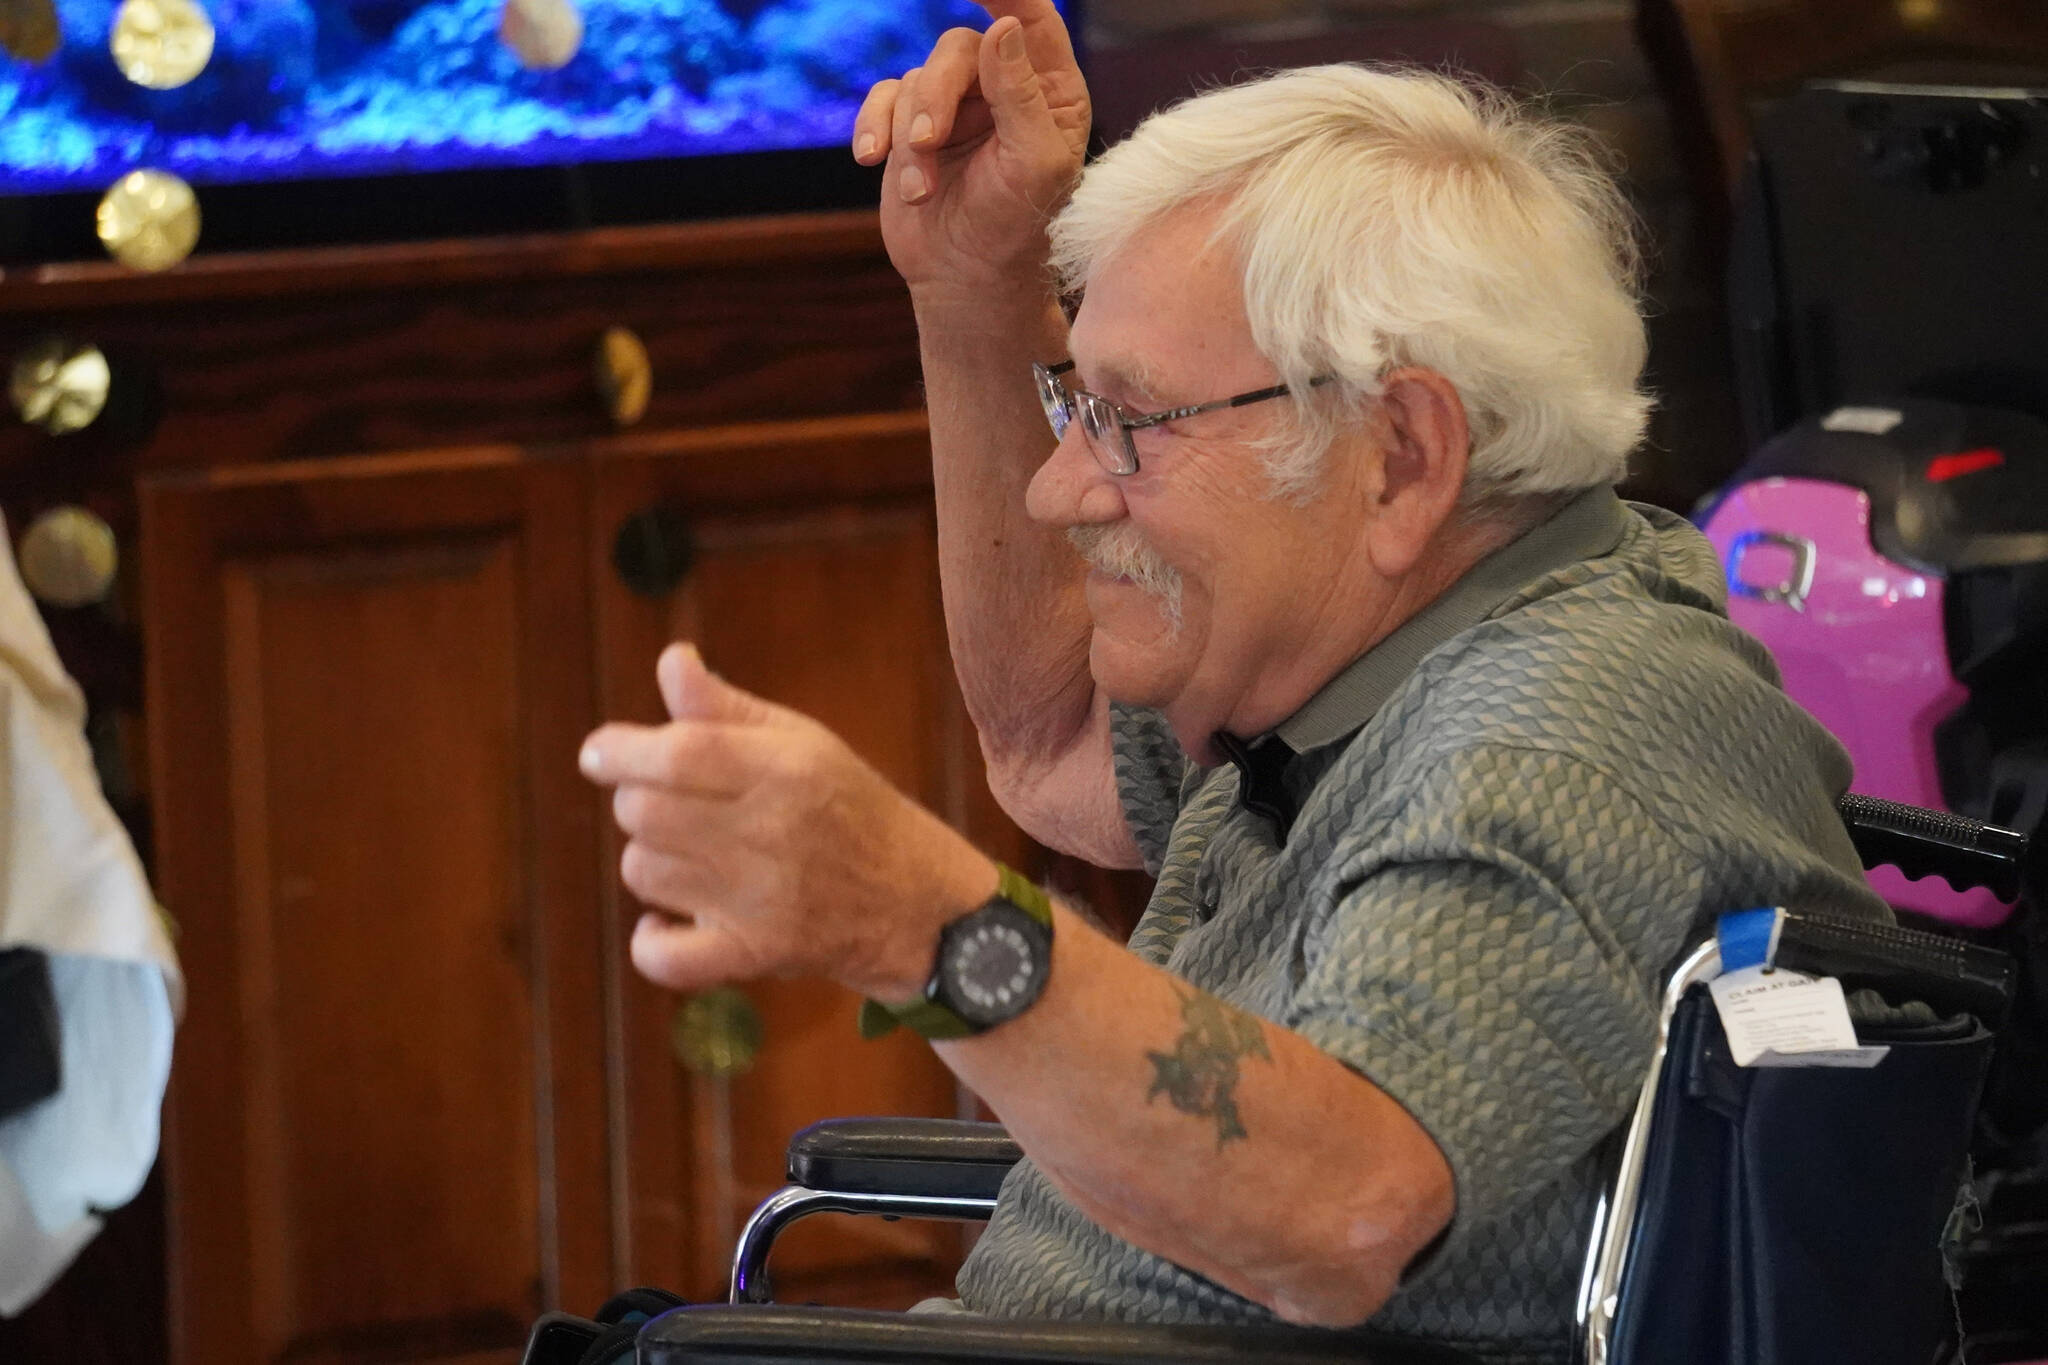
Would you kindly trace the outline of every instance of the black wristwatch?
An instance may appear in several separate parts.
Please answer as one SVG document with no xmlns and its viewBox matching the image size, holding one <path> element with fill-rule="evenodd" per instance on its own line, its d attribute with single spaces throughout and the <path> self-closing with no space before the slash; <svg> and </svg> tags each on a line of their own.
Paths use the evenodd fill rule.
<svg viewBox="0 0 2048 1365">
<path fill-rule="evenodd" d="M 982 1033 L 1025 1012 L 1043 992 L 1051 966 L 1053 919 L 1050 901 L 1040 889 L 1009 868 L 999 866 L 999 885 L 995 895 L 975 909 L 946 924 L 940 934 L 932 971 L 920 999 L 891 1007 L 872 1000 L 863 1003 L 859 1021 L 862 1037 L 880 1037 L 900 1024 L 932 1040 L 957 1039 Z"/>
</svg>

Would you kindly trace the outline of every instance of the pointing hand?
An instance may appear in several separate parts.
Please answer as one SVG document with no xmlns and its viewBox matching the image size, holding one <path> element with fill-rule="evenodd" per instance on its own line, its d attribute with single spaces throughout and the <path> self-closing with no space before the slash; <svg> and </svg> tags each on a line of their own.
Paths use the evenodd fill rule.
<svg viewBox="0 0 2048 1365">
<path fill-rule="evenodd" d="M 941 925 L 983 901 L 996 884 L 995 866 L 942 821 L 894 788 L 827 729 L 806 717 L 750 694 L 710 672 L 691 645 L 674 645 L 658 661 L 657 678 L 670 721 L 661 725 L 609 724 L 591 734 L 580 764 L 590 779 L 613 788 L 613 813 L 627 840 L 620 864 L 623 881 L 649 907 L 632 934 L 632 961 L 644 976 L 680 991 L 771 975 L 820 975 L 881 999 L 908 999 L 922 986 Z"/>
</svg>

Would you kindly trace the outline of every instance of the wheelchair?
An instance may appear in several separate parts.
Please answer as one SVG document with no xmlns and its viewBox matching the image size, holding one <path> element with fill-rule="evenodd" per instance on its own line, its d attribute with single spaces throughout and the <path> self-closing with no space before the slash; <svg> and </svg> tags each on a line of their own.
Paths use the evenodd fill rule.
<svg viewBox="0 0 2048 1365">
<path fill-rule="evenodd" d="M 1766 965 L 1837 978 L 1862 1010 L 1857 1041 L 1891 1049 L 1873 1068 L 1736 1068 L 1705 984 L 1721 972 L 1722 934 L 1696 946 L 1667 978 L 1656 1044 L 1632 1117 L 1605 1148 L 1610 1178 L 1591 1215 L 1576 1311 L 1575 1360 L 1590 1365 L 1936 1365 L 1955 1342 L 1954 1256 L 1967 1226 L 1971 1135 L 1996 1036 L 2012 1003 L 2014 964 L 2006 953 L 1950 935 L 1777 911 Z M 1217 1326 L 1011 1320 L 772 1304 L 767 1264 L 776 1236 L 794 1221 L 819 1211 L 977 1221 L 992 1214 L 1003 1177 L 1023 1153 L 996 1123 L 860 1118 L 826 1121 L 795 1135 L 788 1152 L 789 1184 L 758 1207 L 739 1238 L 726 1304 L 688 1305 L 655 1290 L 628 1291 L 591 1320 L 551 1312 L 535 1324 L 523 1365 L 736 1365 L 740 1362 L 919 1362 L 924 1365 L 1122 1365 L 1150 1362 L 1264 1361 L 1280 1365 L 1489 1365 L 1497 1358 L 1355 1331 L 1339 1333 L 1283 1325 Z M 1864 862 L 2018 898 L 2030 869 L 2026 836 L 1940 812 L 1848 795 L 1841 809 Z"/>
</svg>

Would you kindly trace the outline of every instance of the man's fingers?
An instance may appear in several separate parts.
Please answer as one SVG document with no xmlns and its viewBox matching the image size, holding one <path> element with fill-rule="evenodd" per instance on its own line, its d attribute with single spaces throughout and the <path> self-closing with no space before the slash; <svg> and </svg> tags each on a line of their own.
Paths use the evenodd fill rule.
<svg viewBox="0 0 2048 1365">
<path fill-rule="evenodd" d="M 980 87 L 993 117 L 997 135 L 1004 145 L 1022 152 L 1049 142 L 1055 150 L 1060 146 L 1057 126 L 1052 116 L 1039 75 L 1026 45 L 1022 25 L 1013 17 L 1005 17 L 993 24 L 979 52 Z"/>
<path fill-rule="evenodd" d="M 975 0 L 997 22 L 1007 18 L 1015 18 L 1021 26 L 1028 55 L 1035 70 L 1046 76 L 1063 75 L 1070 72 L 1078 79 L 1079 73 L 1069 30 L 1052 0 Z"/>
<path fill-rule="evenodd" d="M 779 771 L 785 737 L 760 725 L 719 721 L 688 720 L 655 727 L 613 722 L 598 729 L 587 739 L 579 755 L 579 765 L 587 778 L 607 784 L 648 784 L 707 796 L 728 797 L 741 795 L 771 773 Z"/>
<path fill-rule="evenodd" d="M 732 857 L 735 843 L 748 832 L 735 825 L 735 819 L 756 818 L 740 813 L 730 798 L 677 791 L 672 788 L 625 782 L 615 789 L 611 797 L 614 822 L 624 834 L 655 852 L 701 858 Z"/>
<path fill-rule="evenodd" d="M 680 858 L 653 848 L 638 839 L 626 843 L 620 855 L 619 869 L 621 883 L 645 904 L 671 914 L 690 915 L 700 907 L 714 903 L 725 895 L 726 888 L 714 882 L 712 870 L 699 860 Z"/>
<path fill-rule="evenodd" d="M 635 969 L 653 982 L 680 992 L 695 991 L 760 975 L 760 965 L 741 942 L 718 926 L 686 923 L 668 916 L 649 913 L 636 922 L 629 949 Z"/>
<path fill-rule="evenodd" d="M 899 146 L 932 152 L 945 145 L 953 134 L 959 106 L 978 82 L 979 31 L 956 27 L 941 34 L 925 63 L 904 76 L 877 82 L 868 93 L 855 119 L 852 143 L 855 159 L 863 164 L 877 164 Z M 907 98 L 914 86 L 919 93 L 915 99 Z"/>
<path fill-rule="evenodd" d="M 928 200 L 936 185 L 936 155 L 933 146 L 917 144 L 912 131 L 924 98 L 922 91 L 925 68 L 919 67 L 905 72 L 894 110 L 891 131 L 891 156 L 890 173 L 895 191 L 904 202 L 914 204 Z M 917 133 L 926 132 L 926 126 L 918 126 Z"/>
<path fill-rule="evenodd" d="M 783 715 L 782 709 L 724 680 L 707 668 L 695 646 L 684 641 L 667 646 L 657 661 L 657 684 L 670 717 L 680 720 L 710 720 L 746 724 L 765 724 L 776 720 Z"/>
<path fill-rule="evenodd" d="M 941 35 L 921 69 L 904 126 L 907 144 L 914 150 L 934 152 L 952 141 L 959 104 L 978 84 L 982 34 L 974 29 L 954 28 Z"/>
<path fill-rule="evenodd" d="M 856 161 L 864 165 L 874 165 L 885 159 L 891 150 L 894 112 L 902 82 L 895 77 L 877 82 L 870 90 L 855 118 L 852 140 L 853 153 Z"/>
</svg>

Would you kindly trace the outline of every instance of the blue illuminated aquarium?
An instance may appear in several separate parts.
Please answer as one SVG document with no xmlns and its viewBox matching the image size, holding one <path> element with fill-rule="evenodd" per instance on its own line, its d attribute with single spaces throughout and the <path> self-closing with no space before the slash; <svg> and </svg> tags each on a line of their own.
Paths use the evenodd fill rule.
<svg viewBox="0 0 2048 1365">
<path fill-rule="evenodd" d="M 138 166 L 171 171 L 199 187 L 208 225 L 202 244 L 239 246 L 625 221 L 852 202 L 866 194 L 845 152 L 854 113 L 871 82 L 920 62 L 938 33 L 953 25 L 987 26 L 987 14 L 966 0 L 580 0 L 586 36 L 575 57 L 557 71 L 525 70 L 498 39 L 503 0 L 202 0 L 218 35 L 207 70 L 183 88 L 156 92 L 129 83 L 114 64 L 107 41 L 118 0 L 55 0 L 64 44 L 51 60 L 33 65 L 0 52 L 0 260 L 68 254 L 74 242 L 48 240 L 55 201 L 96 195 Z M 329 187 L 325 193 L 262 193 L 286 185 Z"/>
</svg>

